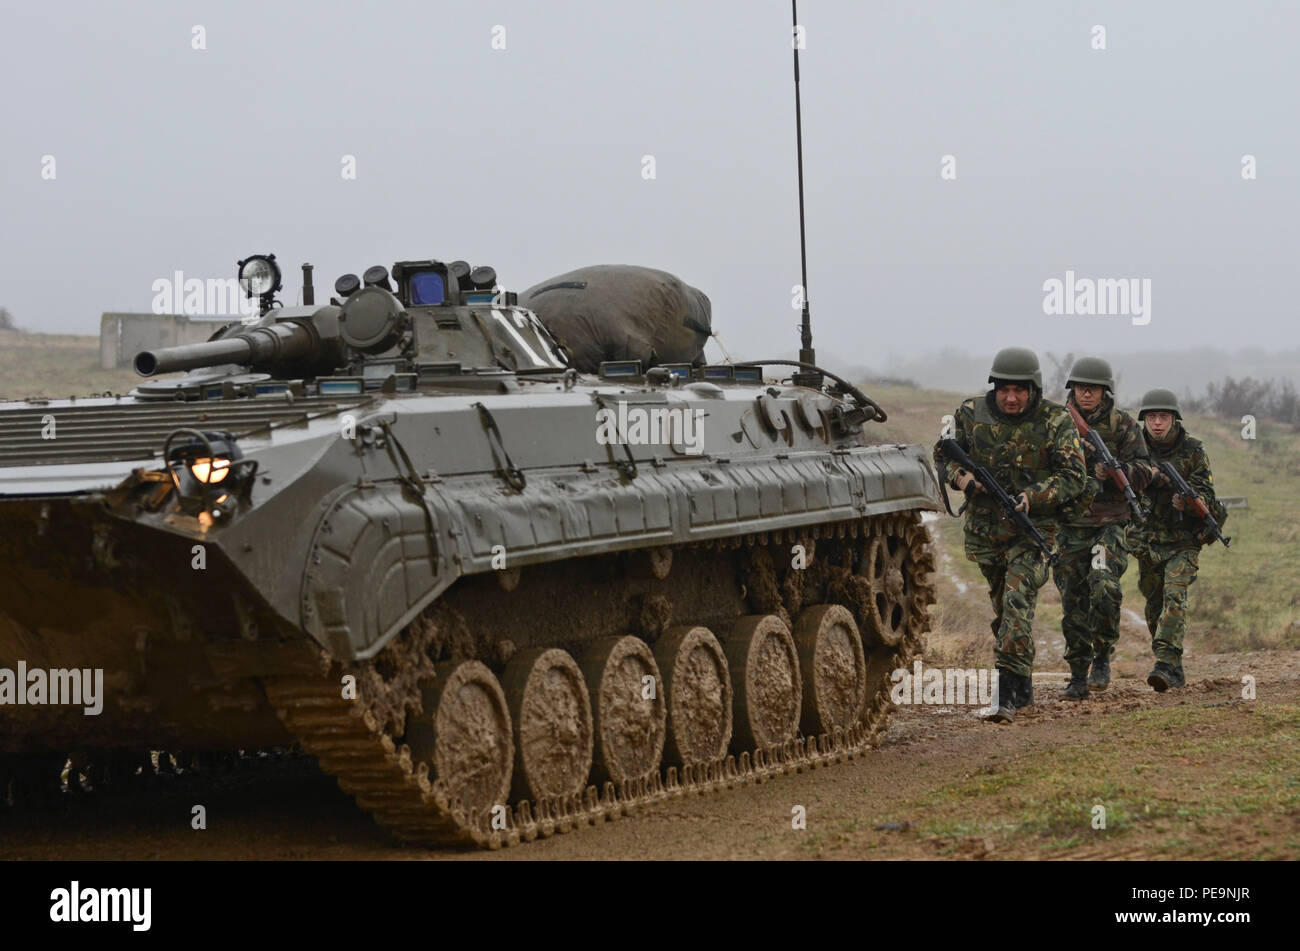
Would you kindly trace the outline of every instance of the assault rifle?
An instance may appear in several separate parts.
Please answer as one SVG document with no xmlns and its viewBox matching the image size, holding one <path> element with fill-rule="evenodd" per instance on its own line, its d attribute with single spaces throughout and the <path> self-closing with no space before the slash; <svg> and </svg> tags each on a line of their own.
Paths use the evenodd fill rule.
<svg viewBox="0 0 1300 951">
<path fill-rule="evenodd" d="M 1080 434 L 1096 453 L 1101 464 L 1107 471 L 1112 481 L 1121 489 L 1134 517 L 1140 524 L 1144 519 L 1144 515 L 1128 478 L 1122 467 L 1106 446 L 1101 435 L 1088 425 L 1079 411 L 1072 403 L 1067 402 L 1066 406 Z"/>
<path fill-rule="evenodd" d="M 1186 481 L 1169 460 L 1157 460 L 1157 465 L 1177 494 L 1182 495 L 1194 515 L 1202 520 L 1205 532 L 1222 542 L 1226 549 L 1231 541 L 1222 534 L 1219 524 L 1213 517 L 1205 503 Z M 1179 511 L 1178 520 L 1182 519 L 1183 513 Z"/>
<path fill-rule="evenodd" d="M 950 438 L 944 438 L 939 441 L 940 450 L 952 461 L 973 475 L 1002 511 L 1003 517 L 1010 520 L 1020 531 L 1033 539 L 1050 563 L 1055 563 L 1056 559 L 1045 538 L 1025 513 L 1017 509 L 1015 500 L 1009 495 L 986 468 L 976 465 L 956 441 Z M 969 498 L 958 511 L 958 516 L 964 511 L 969 503 Z"/>
</svg>

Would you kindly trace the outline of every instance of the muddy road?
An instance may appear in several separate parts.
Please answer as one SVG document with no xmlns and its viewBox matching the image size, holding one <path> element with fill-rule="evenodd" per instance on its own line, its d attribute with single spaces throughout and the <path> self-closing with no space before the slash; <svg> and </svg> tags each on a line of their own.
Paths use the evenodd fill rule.
<svg viewBox="0 0 1300 951">
<path fill-rule="evenodd" d="M 1287 651 L 1188 656 L 1189 688 L 1157 696 L 1145 683 L 1146 660 L 1120 659 L 1112 689 L 1077 705 L 1059 699 L 1066 678 L 1047 672 L 1035 678 L 1036 707 L 1002 728 L 979 722 L 972 707 L 899 706 L 880 748 L 858 760 L 719 794 L 666 801 L 628 818 L 496 853 L 439 852 L 395 846 L 306 756 L 249 764 L 227 773 L 153 777 L 139 790 L 66 794 L 53 807 L 8 809 L 0 813 L 0 859 L 344 859 L 514 861 L 583 859 L 652 860 L 935 858 L 1300 858 L 1300 655 Z M 195 804 L 206 809 L 207 829 L 190 827 Z M 1253 678 L 1255 700 L 1242 698 L 1245 677 Z"/>
</svg>

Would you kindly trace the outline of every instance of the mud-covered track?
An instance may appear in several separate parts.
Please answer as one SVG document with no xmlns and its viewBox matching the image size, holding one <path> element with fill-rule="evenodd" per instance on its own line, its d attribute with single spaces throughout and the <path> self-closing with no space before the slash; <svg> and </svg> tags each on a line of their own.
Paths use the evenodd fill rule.
<svg viewBox="0 0 1300 951">
<path fill-rule="evenodd" d="M 877 636 L 864 662 L 866 695 L 859 718 L 847 728 L 812 736 L 800 735 L 778 745 L 748 748 L 706 763 L 662 766 L 638 777 L 586 787 L 584 792 L 559 797 L 521 798 L 487 807 L 458 800 L 458 793 L 432 770 L 427 756 L 412 752 L 410 724 L 404 732 L 372 705 L 345 698 L 339 688 L 342 666 L 319 678 L 281 678 L 264 681 L 265 692 L 285 726 L 374 820 L 400 841 L 440 848 L 499 848 L 628 816 L 638 809 L 676 797 L 713 792 L 854 759 L 877 744 L 889 714 L 889 671 L 908 665 L 929 625 L 928 609 L 935 597 L 928 576 L 934 565 L 927 534 L 915 512 L 817 526 L 807 537 L 849 540 L 855 584 L 822 581 L 826 601 L 852 608 L 863 630 L 880 603 L 868 572 L 876 568 L 860 555 L 885 541 L 900 554 L 894 561 L 904 576 L 892 579 L 889 598 L 906 606 L 895 644 Z M 712 547 L 760 549 L 784 539 L 774 534 L 729 539 Z M 741 595 L 752 603 L 763 594 L 739 582 Z M 359 683 L 386 682 L 363 668 Z M 795 595 L 795 607 L 810 605 Z M 843 595 L 846 590 L 857 592 L 851 600 Z"/>
</svg>

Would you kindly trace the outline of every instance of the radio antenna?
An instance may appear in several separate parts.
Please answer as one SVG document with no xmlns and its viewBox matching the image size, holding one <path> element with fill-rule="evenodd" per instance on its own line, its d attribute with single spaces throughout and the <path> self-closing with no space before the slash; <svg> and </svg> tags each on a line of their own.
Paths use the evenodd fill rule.
<svg viewBox="0 0 1300 951">
<path fill-rule="evenodd" d="M 797 156 L 802 293 L 801 346 L 798 363 L 815 366 L 816 357 L 812 339 L 806 259 L 805 214 L 803 176 L 801 109 L 800 90 L 799 53 L 800 44 L 797 0 L 792 0 L 792 13 L 793 23 L 792 36 L 796 113 L 796 134 Z M 797 385 L 818 389 L 822 386 L 823 378 L 821 372 L 803 371 L 792 375 L 792 381 Z"/>
</svg>

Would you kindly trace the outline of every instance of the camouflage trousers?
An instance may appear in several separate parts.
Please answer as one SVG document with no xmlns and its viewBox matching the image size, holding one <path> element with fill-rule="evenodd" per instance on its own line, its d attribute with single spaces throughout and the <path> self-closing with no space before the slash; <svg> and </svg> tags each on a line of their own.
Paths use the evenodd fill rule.
<svg viewBox="0 0 1300 951">
<path fill-rule="evenodd" d="M 1145 616 L 1152 638 L 1152 648 L 1156 660 L 1180 669 L 1187 613 L 1188 591 L 1197 576 L 1199 549 L 1184 549 L 1168 553 L 1155 553 L 1145 552 L 1139 556 L 1139 588 L 1146 599 Z"/>
<path fill-rule="evenodd" d="M 1000 544 L 985 537 L 967 532 L 965 538 L 965 550 L 968 559 L 977 562 L 989 586 L 989 596 L 995 614 L 991 626 L 995 639 L 995 662 L 997 667 L 1025 677 L 1031 677 L 1035 652 L 1032 624 L 1038 593 L 1048 577 L 1047 564 L 1035 544 L 1018 541 Z"/>
<path fill-rule="evenodd" d="M 1118 639 L 1122 596 L 1121 579 L 1128 566 L 1128 550 L 1124 523 L 1098 526 L 1062 526 L 1058 532 L 1059 556 L 1053 571 L 1054 581 L 1061 594 L 1063 614 L 1062 627 L 1066 648 L 1065 657 L 1066 663 L 1089 662 L 1094 656 L 1109 658 Z M 1101 545 L 1103 550 L 1094 555 L 1094 547 Z"/>
</svg>

